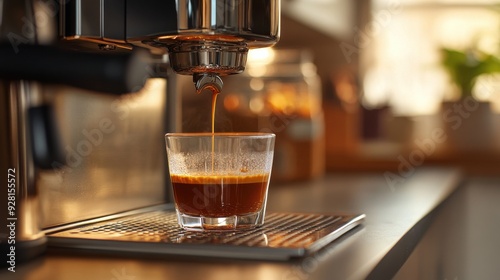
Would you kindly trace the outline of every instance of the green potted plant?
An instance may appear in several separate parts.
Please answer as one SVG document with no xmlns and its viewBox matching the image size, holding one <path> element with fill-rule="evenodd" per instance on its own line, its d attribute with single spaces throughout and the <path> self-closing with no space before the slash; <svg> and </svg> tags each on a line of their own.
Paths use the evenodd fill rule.
<svg viewBox="0 0 500 280">
<path fill-rule="evenodd" d="M 450 81 L 458 88 L 460 98 L 458 100 L 449 102 L 443 102 L 442 107 L 442 118 L 444 122 L 444 128 L 449 140 L 448 142 L 453 150 L 457 151 L 475 152 L 479 150 L 488 150 L 492 147 L 493 135 L 492 113 L 490 103 L 477 100 L 473 95 L 473 90 L 479 76 L 496 73 L 500 72 L 500 60 L 497 56 L 480 51 L 475 48 L 469 48 L 464 50 L 460 50 L 445 48 L 441 48 L 442 60 L 442 65 L 450 77 Z"/>
<path fill-rule="evenodd" d="M 446 48 L 441 48 L 442 56 L 442 64 L 449 75 L 452 81 L 459 89 L 461 98 L 473 97 L 472 92 L 478 77 L 482 75 L 500 72 L 500 62 L 499 58 L 492 54 L 488 54 L 473 48 L 469 48 L 464 51 Z"/>
</svg>

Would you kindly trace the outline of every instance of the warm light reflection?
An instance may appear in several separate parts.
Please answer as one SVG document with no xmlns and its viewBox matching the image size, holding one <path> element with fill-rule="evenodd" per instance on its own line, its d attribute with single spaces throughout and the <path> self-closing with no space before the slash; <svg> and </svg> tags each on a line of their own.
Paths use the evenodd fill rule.
<svg viewBox="0 0 500 280">
<path fill-rule="evenodd" d="M 250 88 L 255 91 L 260 91 L 264 89 L 264 81 L 261 79 L 258 78 L 254 78 L 250 80 Z"/>
<path fill-rule="evenodd" d="M 255 96 L 251 98 L 249 104 L 249 108 L 253 114 L 260 114 L 264 111 L 265 107 L 265 103 L 263 98 L 260 96 Z"/>
<path fill-rule="evenodd" d="M 255 65 L 257 66 L 247 67 L 247 70 L 246 70 L 249 75 L 253 77 L 261 77 L 265 76 L 267 69 L 265 65 Z"/>
<path fill-rule="evenodd" d="M 267 71 L 267 65 L 273 62 L 275 55 L 275 51 L 271 48 L 260 48 L 258 49 L 252 49 L 248 51 L 246 71 L 251 77 L 262 77 L 266 75 Z"/>
<path fill-rule="evenodd" d="M 297 94 L 294 85 L 281 84 L 277 89 L 269 92 L 268 98 L 268 103 L 270 104 L 272 111 L 277 112 L 281 112 L 286 115 L 290 115 L 298 110 L 296 107 L 300 104 L 297 99 Z"/>
<path fill-rule="evenodd" d="M 146 82 L 143 88 L 137 92 L 132 94 L 125 95 L 121 97 L 123 101 L 128 101 L 127 105 L 129 108 L 144 107 L 156 107 L 158 103 L 157 93 L 166 93 L 166 79 L 162 78 L 149 78 Z"/>
<path fill-rule="evenodd" d="M 227 94 L 224 98 L 223 104 L 225 109 L 230 112 L 237 111 L 240 107 L 240 98 L 238 94 L 230 93 L 231 94 Z"/>
<path fill-rule="evenodd" d="M 258 49 L 252 49 L 248 51 L 247 62 L 248 66 L 254 66 L 258 64 L 268 64 L 272 62 L 274 58 L 275 54 L 273 49 L 271 48 L 260 48 Z"/>
<path fill-rule="evenodd" d="M 333 83 L 335 87 L 335 89 L 337 96 L 342 103 L 344 107 L 349 107 L 354 106 L 358 103 L 357 88 L 355 84 L 353 76 L 345 72 L 341 72 L 333 77 L 334 81 Z"/>
</svg>

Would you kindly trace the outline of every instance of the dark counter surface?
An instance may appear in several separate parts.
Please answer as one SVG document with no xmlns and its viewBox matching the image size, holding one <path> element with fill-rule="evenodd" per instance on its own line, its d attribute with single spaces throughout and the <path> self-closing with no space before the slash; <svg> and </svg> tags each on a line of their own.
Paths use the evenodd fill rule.
<svg viewBox="0 0 500 280">
<path fill-rule="evenodd" d="M 364 224 L 345 235 L 317 253 L 307 257 L 286 262 L 251 261 L 209 258 L 193 258 L 170 256 L 161 256 L 99 255 L 90 253 L 63 252 L 50 250 L 43 256 L 26 264 L 17 266 L 15 274 L 6 270 L 0 272 L 0 279 L 31 279 L 35 280 L 82 279 L 134 280 L 145 279 L 316 279 L 390 279 L 404 263 L 427 229 L 439 207 L 460 186 L 461 176 L 457 170 L 446 168 L 422 168 L 411 174 L 358 173 L 329 175 L 315 181 L 280 185 L 271 185 L 268 202 L 268 211 L 318 213 L 335 213 L 342 212 L 367 214 Z"/>
</svg>

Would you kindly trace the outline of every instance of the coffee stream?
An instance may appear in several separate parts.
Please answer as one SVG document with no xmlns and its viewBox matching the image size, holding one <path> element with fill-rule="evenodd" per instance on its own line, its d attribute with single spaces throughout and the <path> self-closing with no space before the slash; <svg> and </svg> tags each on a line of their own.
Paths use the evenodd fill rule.
<svg viewBox="0 0 500 280">
<path fill-rule="evenodd" d="M 215 132 L 215 117 L 216 105 L 217 97 L 220 92 L 215 86 L 207 86 L 206 89 L 209 89 L 212 93 L 212 98 L 211 117 L 211 121 L 212 139 L 211 143 L 212 147 L 212 174 L 214 171 L 214 164 L 215 158 L 214 160 L 215 150 L 214 144 Z M 199 95 L 203 89 L 196 91 Z"/>
</svg>

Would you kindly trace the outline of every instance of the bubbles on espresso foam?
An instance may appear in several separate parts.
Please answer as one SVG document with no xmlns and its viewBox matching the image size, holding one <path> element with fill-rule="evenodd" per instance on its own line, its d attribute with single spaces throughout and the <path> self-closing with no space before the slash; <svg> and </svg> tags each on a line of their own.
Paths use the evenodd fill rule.
<svg viewBox="0 0 500 280">
<path fill-rule="evenodd" d="M 215 160 L 212 170 L 212 155 L 209 151 L 201 153 L 191 153 L 175 154 L 169 162 L 169 167 L 171 174 L 204 174 L 208 175 L 212 174 L 223 175 L 236 175 L 238 174 L 245 175 L 269 173 L 271 169 L 272 161 L 272 156 L 267 155 L 267 152 L 251 153 L 217 153 L 214 158 Z"/>
<path fill-rule="evenodd" d="M 246 166 L 246 161 L 241 168 L 240 171 L 242 173 L 248 173 L 249 171 L 247 164 Z"/>
</svg>

